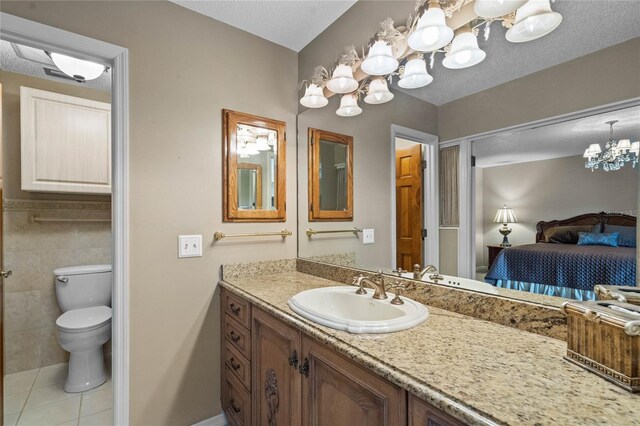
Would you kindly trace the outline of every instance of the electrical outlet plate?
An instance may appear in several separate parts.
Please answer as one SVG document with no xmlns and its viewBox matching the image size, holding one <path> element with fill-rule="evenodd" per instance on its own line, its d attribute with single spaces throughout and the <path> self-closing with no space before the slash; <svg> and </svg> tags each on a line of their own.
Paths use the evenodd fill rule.
<svg viewBox="0 0 640 426">
<path fill-rule="evenodd" d="M 178 240 L 178 258 L 198 257 L 202 257 L 202 235 L 179 235 Z"/>
<path fill-rule="evenodd" d="M 363 237 L 363 244 L 373 244 L 374 242 L 374 229 L 363 229 L 362 235 Z"/>
</svg>

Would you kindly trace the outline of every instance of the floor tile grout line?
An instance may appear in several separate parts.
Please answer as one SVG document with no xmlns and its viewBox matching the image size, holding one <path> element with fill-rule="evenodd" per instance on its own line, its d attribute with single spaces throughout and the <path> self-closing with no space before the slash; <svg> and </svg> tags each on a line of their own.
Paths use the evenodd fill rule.
<svg viewBox="0 0 640 426">
<path fill-rule="evenodd" d="M 36 382 L 41 370 L 41 366 L 37 372 L 32 383 L 30 388 L 29 389 L 29 393 L 26 400 L 25 401 L 23 406 L 19 413 L 18 417 L 16 420 L 16 426 L 18 425 L 23 414 L 25 410 L 27 402 L 28 402 Z"/>
</svg>

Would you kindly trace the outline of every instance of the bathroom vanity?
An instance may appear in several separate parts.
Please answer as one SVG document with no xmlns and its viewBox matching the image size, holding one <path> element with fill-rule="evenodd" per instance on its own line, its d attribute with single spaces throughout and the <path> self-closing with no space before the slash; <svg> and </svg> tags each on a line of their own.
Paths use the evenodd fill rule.
<svg viewBox="0 0 640 426">
<path fill-rule="evenodd" d="M 226 277 L 221 283 L 222 405 L 231 425 L 255 425 L 372 425 L 553 424 L 640 424 L 640 396 L 631 394 L 561 359 L 566 350 L 566 342 L 473 318 L 429 306 L 429 320 L 412 329 L 386 334 L 352 334 L 316 324 L 294 313 L 286 303 L 290 297 L 304 290 L 340 284 L 297 271 L 248 277 Z"/>
</svg>

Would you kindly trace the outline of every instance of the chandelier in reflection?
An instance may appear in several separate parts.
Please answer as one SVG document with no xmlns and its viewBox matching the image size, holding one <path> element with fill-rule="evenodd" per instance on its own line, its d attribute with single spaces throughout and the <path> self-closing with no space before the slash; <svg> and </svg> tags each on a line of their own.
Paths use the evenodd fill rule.
<svg viewBox="0 0 640 426">
<path fill-rule="evenodd" d="M 640 147 L 640 141 L 631 143 L 630 139 L 622 139 L 618 141 L 614 140 L 613 135 L 613 125 L 619 121 L 617 120 L 605 122 L 610 126 L 610 139 L 606 142 L 604 152 L 598 143 L 592 144 L 586 149 L 583 156 L 586 160 L 585 167 L 593 170 L 601 168 L 606 171 L 613 171 L 618 170 L 623 167 L 626 163 L 631 163 L 634 168 L 638 162 Z"/>
</svg>

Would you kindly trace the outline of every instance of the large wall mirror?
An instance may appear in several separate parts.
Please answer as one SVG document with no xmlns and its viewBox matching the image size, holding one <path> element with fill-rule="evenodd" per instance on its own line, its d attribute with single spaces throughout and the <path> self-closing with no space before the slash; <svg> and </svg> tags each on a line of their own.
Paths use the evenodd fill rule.
<svg viewBox="0 0 640 426">
<path fill-rule="evenodd" d="M 309 155 L 308 163 L 309 173 L 308 191 L 309 195 L 309 221 L 353 221 L 353 137 L 311 128 L 308 133 Z"/>
<path fill-rule="evenodd" d="M 339 223 L 310 222 L 308 212 L 310 197 L 306 185 L 298 185 L 298 228 L 328 230 L 354 227 L 374 230 L 372 243 L 349 233 L 310 237 L 299 233 L 298 257 L 374 271 L 379 268 L 396 277 L 396 268 L 419 263 L 418 276 L 429 282 L 431 273 L 423 269 L 431 262 L 446 279 L 438 284 L 457 283 L 473 291 L 558 306 L 569 297 L 583 298 L 580 291 L 564 293 L 534 285 L 552 283 L 525 280 L 513 275 L 502 281 L 514 281 L 507 287 L 496 286 L 498 278 L 488 273 L 500 254 L 529 245 L 540 247 L 553 244 L 536 239 L 538 223 L 569 220 L 586 214 L 603 225 L 598 230 L 605 233 L 613 226 L 626 226 L 621 232 L 636 235 L 640 165 L 625 164 L 619 171 L 585 168 L 584 150 L 597 143 L 603 150 L 610 137 L 608 121 L 619 120 L 614 126 L 613 140 L 640 140 L 639 76 L 633 69 L 638 57 L 640 39 L 626 16 L 632 7 L 620 2 L 600 18 L 619 35 L 569 58 L 551 58 L 547 53 L 560 47 L 569 51 L 598 36 L 579 29 L 577 22 L 591 14 L 589 8 L 575 2 L 556 2 L 554 8 L 569 18 L 562 30 L 515 49 L 504 40 L 505 29 L 494 24 L 489 42 L 479 37 L 479 44 L 493 59 L 466 70 L 446 70 L 437 61 L 430 71 L 435 81 L 422 89 L 408 90 L 397 87 L 397 80 L 388 86 L 395 96 L 392 101 L 374 106 L 361 101 L 362 114 L 347 118 L 336 115 L 341 95 L 330 96 L 327 107 L 301 110 L 298 116 L 298 182 L 308 182 L 308 129 L 323 129 L 354 137 L 354 215 L 349 227 Z M 428 160 L 429 139 L 411 136 L 421 134 L 440 139 L 435 164 L 438 176 L 447 176 L 442 185 L 430 178 L 430 168 L 422 169 L 422 207 L 410 204 L 421 199 L 417 194 L 404 200 L 414 210 L 402 209 L 396 162 L 399 151 L 414 148 L 422 153 L 422 160 Z M 302 52 L 299 71 L 302 78 L 312 74 L 315 65 L 333 66 L 333 53 L 341 48 L 338 42 L 366 43 L 371 34 L 338 21 L 332 28 L 333 44 L 318 38 Z M 590 274 L 588 291 L 596 284 L 636 284 L 637 248 L 617 247 L 627 266 L 615 262 L 595 251 L 602 270 L 612 270 L 612 275 Z M 367 2 L 357 7 L 382 18 L 388 15 L 399 23 L 414 7 L 410 2 L 395 2 L 393 7 L 383 2 Z M 405 236 L 420 240 L 418 260 L 399 264 L 399 238 Z M 497 213 L 505 205 L 515 213 L 516 223 L 508 223 L 510 248 L 501 247 L 503 223 L 494 222 Z M 413 211 L 422 218 L 404 227 L 397 222 L 401 211 Z M 536 263 L 535 270 L 555 273 L 560 268 L 548 259 Z M 535 68 L 536 59 L 526 53 L 538 46 L 547 66 Z M 501 80 L 480 87 L 474 76 L 499 75 Z M 510 63 L 529 67 L 530 73 L 515 75 Z M 428 245 L 433 237 L 428 220 L 436 220 L 436 245 Z M 612 79 L 606 64 L 613 60 L 619 65 Z M 398 136 L 393 133 L 394 125 L 414 131 Z M 448 149 L 445 161 L 439 159 L 438 150 Z M 491 74 L 497 63 L 503 64 L 497 74 Z M 468 200 L 458 208 L 451 201 Z M 555 244 L 556 251 L 569 248 L 565 245 Z M 435 249 L 437 262 L 428 261 Z M 402 275 L 413 278 L 413 269 Z M 465 242 L 469 251 L 461 254 Z M 510 80 L 501 73 L 513 74 Z M 463 266 L 471 258 L 471 267 Z M 429 210 L 435 204 L 436 214 Z"/>
<path fill-rule="evenodd" d="M 230 222 L 269 221 L 285 221 L 285 122 L 278 121 L 228 110 L 223 110 L 224 128 L 224 157 L 223 201 L 224 221 Z"/>
</svg>

